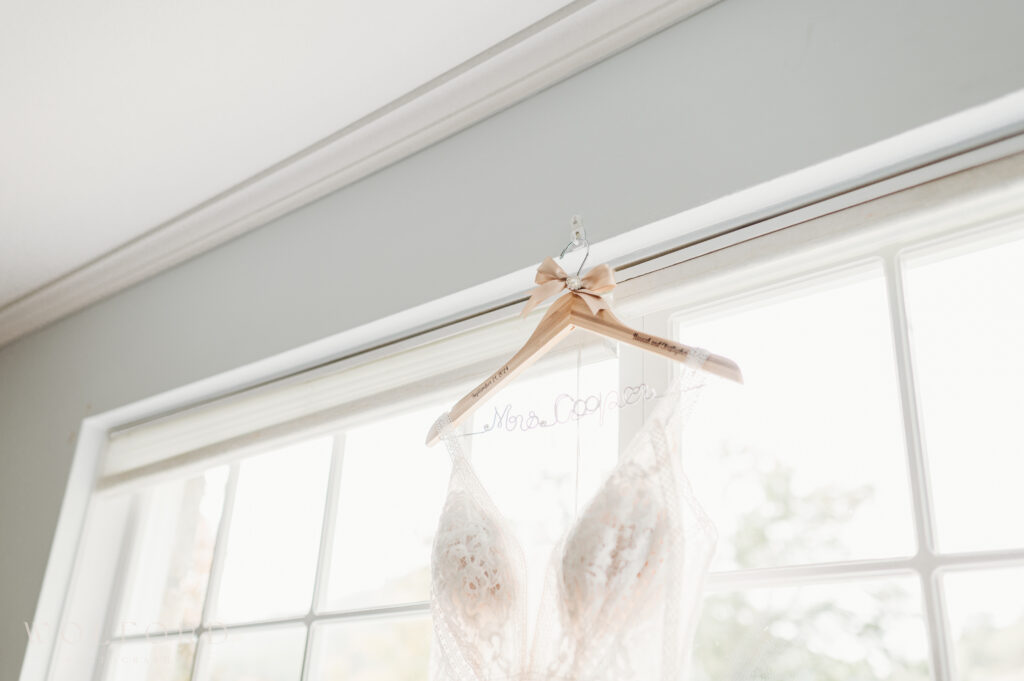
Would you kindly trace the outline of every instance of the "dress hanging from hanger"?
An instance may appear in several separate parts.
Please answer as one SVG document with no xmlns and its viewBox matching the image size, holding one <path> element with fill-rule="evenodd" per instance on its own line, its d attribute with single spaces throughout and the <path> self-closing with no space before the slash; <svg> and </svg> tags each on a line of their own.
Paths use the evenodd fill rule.
<svg viewBox="0 0 1024 681">
<path fill-rule="evenodd" d="M 693 496 L 681 466 L 680 443 L 683 424 L 703 390 L 708 375 L 698 370 L 708 355 L 700 350 L 689 358 L 666 395 L 634 437 L 600 487 L 555 548 L 549 562 L 532 640 L 527 640 L 526 569 L 522 547 L 483 486 L 443 414 L 437 425 L 453 459 L 447 497 L 439 521 L 432 550 L 432 613 L 434 633 L 431 667 L 431 681 L 678 681 L 685 671 L 700 601 L 700 593 L 716 541 L 716 530 Z"/>
</svg>

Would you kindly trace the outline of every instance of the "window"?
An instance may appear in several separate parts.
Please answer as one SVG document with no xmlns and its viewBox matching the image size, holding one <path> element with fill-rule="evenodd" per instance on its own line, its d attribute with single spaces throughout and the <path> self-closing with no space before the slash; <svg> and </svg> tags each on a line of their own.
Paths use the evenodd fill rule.
<svg viewBox="0 0 1024 681">
<path fill-rule="evenodd" d="M 1017 296 L 1024 286 L 1024 221 L 1005 220 L 966 227 L 959 220 L 910 229 L 855 208 L 633 278 L 615 291 L 619 312 L 649 330 L 735 358 L 745 373 L 744 389 L 714 383 L 684 434 L 684 466 L 721 536 L 694 648 L 694 679 L 1010 679 L 1024 667 L 1024 531 L 1021 524 L 1024 453 L 1018 443 L 1016 386 L 1024 382 L 1024 314 Z M 429 542 L 447 483 L 448 459 L 442 447 L 427 450 L 421 440 L 432 419 L 522 341 L 525 325 L 503 322 L 455 334 L 338 372 L 333 369 L 128 429 L 112 438 L 88 513 L 49 679 L 180 681 L 423 680 L 429 671 Z M 534 608 L 551 549 L 642 419 L 645 391 L 665 385 L 670 367 L 661 359 L 591 337 L 569 340 L 476 413 L 466 443 L 497 506 L 513 520 L 528 555 Z M 530 411 L 559 425 L 528 428 Z"/>
<path fill-rule="evenodd" d="M 1014 428 L 1020 401 L 1015 391 L 1024 378 L 1024 311 L 1017 296 L 1024 288 L 1024 220 L 940 239 L 880 244 L 830 266 L 769 282 L 753 280 L 746 290 L 702 302 L 670 318 L 678 337 L 737 359 L 745 373 L 746 387 L 719 398 L 718 409 L 697 420 L 687 434 L 687 469 L 705 490 L 706 508 L 719 525 L 721 538 L 695 648 L 695 678 L 878 679 L 1010 679 L 1024 670 L 1024 534 L 1015 519 L 1024 515 L 1019 486 L 1024 476 L 1024 458 Z"/>
</svg>

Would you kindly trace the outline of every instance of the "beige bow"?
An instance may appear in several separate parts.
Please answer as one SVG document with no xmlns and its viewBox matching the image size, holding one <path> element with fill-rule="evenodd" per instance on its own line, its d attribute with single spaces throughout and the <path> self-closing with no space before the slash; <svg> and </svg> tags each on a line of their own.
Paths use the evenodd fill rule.
<svg viewBox="0 0 1024 681">
<path fill-rule="evenodd" d="M 535 283 L 539 285 L 531 291 L 531 295 L 520 316 L 524 316 L 546 299 L 566 289 L 583 300 L 595 315 L 600 309 L 610 309 L 608 304 L 600 295 L 610 291 L 616 286 L 612 269 L 606 263 L 595 267 L 582 277 L 567 274 L 550 256 L 542 262 L 537 271 Z"/>
</svg>

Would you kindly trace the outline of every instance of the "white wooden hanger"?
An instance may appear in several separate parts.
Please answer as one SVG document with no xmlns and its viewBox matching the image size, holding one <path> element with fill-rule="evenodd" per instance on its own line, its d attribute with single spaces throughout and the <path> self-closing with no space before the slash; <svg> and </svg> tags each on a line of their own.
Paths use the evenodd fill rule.
<svg viewBox="0 0 1024 681">
<path fill-rule="evenodd" d="M 525 344 L 499 369 L 455 404 L 449 412 L 450 423 L 454 428 L 473 412 L 478 406 L 512 380 L 576 328 L 580 328 L 684 363 L 695 349 L 685 345 L 636 330 L 626 325 L 614 315 L 600 294 L 614 287 L 614 280 L 607 265 L 598 266 L 584 277 L 578 276 L 586 260 L 585 256 L 575 276 L 568 276 L 549 258 L 541 265 L 536 280 L 539 285 L 527 305 L 526 312 L 548 295 L 545 291 L 568 289 L 567 293 L 553 303 Z M 742 375 L 737 363 L 712 353 L 701 366 L 701 370 L 742 383 Z M 589 256 L 589 245 L 580 229 L 574 232 L 574 241 L 563 250 L 562 255 L 581 242 L 585 244 Z M 439 441 L 440 433 L 435 424 L 427 434 L 426 445 L 431 446 Z M 587 286 L 596 283 L 596 290 Z"/>
</svg>

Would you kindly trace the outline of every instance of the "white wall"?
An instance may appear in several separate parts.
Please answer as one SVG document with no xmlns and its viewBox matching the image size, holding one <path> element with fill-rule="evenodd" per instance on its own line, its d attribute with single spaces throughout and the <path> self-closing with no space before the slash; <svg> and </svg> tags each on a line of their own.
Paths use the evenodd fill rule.
<svg viewBox="0 0 1024 681">
<path fill-rule="evenodd" d="M 1015 0 L 861 0 L 728 0 L 464 132 L 295 213 L 0 349 L 0 681 L 17 679 L 26 640 L 24 622 L 32 620 L 81 418 L 278 353 L 531 264 L 564 245 L 567 216 L 582 212 L 592 239 L 605 238 L 1024 87 L 1023 4 Z M 402 272 L 417 277 L 417 286 L 407 286 Z"/>
</svg>

